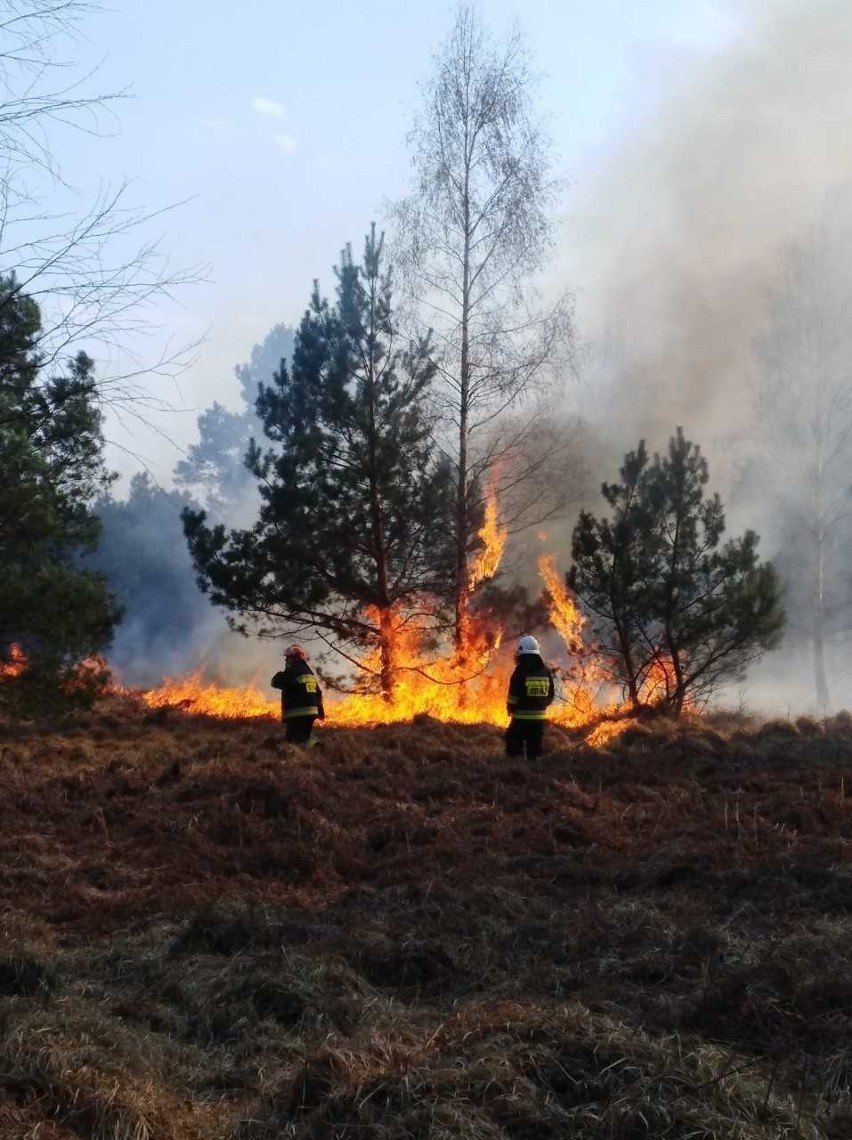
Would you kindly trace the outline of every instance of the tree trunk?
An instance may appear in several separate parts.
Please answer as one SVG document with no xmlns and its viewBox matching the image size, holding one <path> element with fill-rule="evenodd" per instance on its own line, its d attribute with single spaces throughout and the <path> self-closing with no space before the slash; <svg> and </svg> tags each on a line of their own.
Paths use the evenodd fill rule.
<svg viewBox="0 0 852 1140">
<path fill-rule="evenodd" d="M 396 649 L 393 620 L 393 610 L 391 606 L 379 608 L 379 637 L 381 657 L 380 670 L 380 685 L 383 699 L 388 702 L 392 702 L 396 670 Z"/>
<path fill-rule="evenodd" d="M 828 712 L 829 700 L 829 693 L 825 662 L 825 646 L 824 631 L 821 625 L 814 629 L 813 641 L 814 661 L 815 692 L 818 712 L 821 716 L 826 716 Z"/>
<path fill-rule="evenodd" d="M 629 640 L 626 630 L 617 622 L 616 627 L 620 652 L 622 659 L 628 691 L 632 709 L 638 712 L 641 706 L 634 662 Z"/>
<path fill-rule="evenodd" d="M 469 162 L 466 157 L 463 204 L 464 218 L 464 238 L 461 313 L 459 428 L 458 479 L 456 515 L 456 564 L 454 641 L 457 654 L 461 653 L 466 642 L 469 597 L 468 574 L 469 505 L 468 498 L 468 437 L 470 382 L 470 225 Z"/>
<path fill-rule="evenodd" d="M 672 716 L 676 719 L 681 715 L 686 697 L 687 682 L 679 652 L 674 646 L 674 639 L 667 633 L 670 654 L 675 678 L 675 684 L 674 689 L 668 701 Z"/>
<path fill-rule="evenodd" d="M 466 415 L 462 415 L 462 422 L 465 426 L 460 437 L 457 502 L 456 507 L 456 546 L 454 640 L 456 651 L 460 653 L 466 641 L 468 606 L 469 601 L 467 551 L 469 509 L 466 482 Z"/>
<path fill-rule="evenodd" d="M 679 489 L 675 530 L 672 540 L 672 548 L 666 592 L 666 608 L 664 625 L 666 645 L 674 674 L 675 684 L 673 692 L 669 695 L 668 674 L 666 670 L 667 703 L 673 717 L 677 719 L 681 714 L 686 694 L 686 680 L 680 654 L 672 628 L 676 610 L 674 588 L 681 557 L 681 528 L 683 512 L 683 488 L 679 483 Z"/>
<path fill-rule="evenodd" d="M 379 614 L 379 640 L 381 657 L 380 680 L 383 699 L 388 702 L 392 701 L 394 680 L 395 652 L 388 552 L 385 537 L 385 521 L 381 498 L 381 491 L 377 453 L 377 436 L 375 387 L 377 382 L 375 356 L 376 312 L 376 277 L 369 277 L 370 301 L 369 353 L 367 379 L 369 387 L 369 428 L 370 502 L 373 555 L 375 561 Z"/>
</svg>

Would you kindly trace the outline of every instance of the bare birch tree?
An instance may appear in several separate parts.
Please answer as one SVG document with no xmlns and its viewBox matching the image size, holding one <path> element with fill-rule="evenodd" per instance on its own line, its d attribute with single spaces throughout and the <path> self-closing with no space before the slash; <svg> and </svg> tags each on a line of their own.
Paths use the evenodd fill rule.
<svg viewBox="0 0 852 1140">
<path fill-rule="evenodd" d="M 495 43 L 483 28 L 474 6 L 459 7 L 452 31 L 439 52 L 425 94 L 425 105 L 412 133 L 415 185 L 413 194 L 396 209 L 400 244 L 417 317 L 433 331 L 447 450 L 455 471 L 454 568 L 455 638 L 460 645 L 469 601 L 469 566 L 485 486 L 514 503 L 514 524 L 522 525 L 544 515 L 547 464 L 555 448 L 540 445 L 541 409 L 535 398 L 568 343 L 570 326 L 567 297 L 548 307 L 541 307 L 534 281 L 552 246 L 552 212 L 558 187 L 551 175 L 549 143 L 533 110 L 533 78 L 523 41 L 517 30 L 502 46 Z"/>
<path fill-rule="evenodd" d="M 768 331 L 759 348 L 765 371 L 757 403 L 766 434 L 765 480 L 782 542 L 777 561 L 787 585 L 792 632 L 811 642 L 816 706 L 824 715 L 831 701 L 827 647 L 850 627 L 849 555 L 852 544 L 852 333 L 848 319 L 852 304 L 852 223 L 833 212 L 802 242 L 789 251 L 783 281 L 772 297 Z"/>
<path fill-rule="evenodd" d="M 44 318 L 36 347 L 47 367 L 72 355 L 83 344 L 98 361 L 98 398 L 119 411 L 134 417 L 167 405 L 149 392 L 142 380 L 152 375 L 175 376 L 193 356 L 194 345 L 173 346 L 164 336 L 151 352 L 152 308 L 180 286 L 198 278 L 195 271 L 171 271 L 151 230 L 163 210 L 138 209 L 129 204 L 129 186 L 103 187 L 81 211 L 56 157 L 56 142 L 65 130 L 105 137 L 115 120 L 115 107 L 126 91 L 91 91 L 92 77 L 73 58 L 83 20 L 98 9 L 84 0 L 0 0 L 0 275 L 15 285 L 3 295 L 3 304 L 13 304 L 19 295 L 36 300 Z"/>
</svg>

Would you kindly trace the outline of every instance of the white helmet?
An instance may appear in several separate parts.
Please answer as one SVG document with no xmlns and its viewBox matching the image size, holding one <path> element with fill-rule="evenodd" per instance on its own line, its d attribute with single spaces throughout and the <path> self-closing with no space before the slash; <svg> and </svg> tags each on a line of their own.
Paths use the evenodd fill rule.
<svg viewBox="0 0 852 1140">
<path fill-rule="evenodd" d="M 534 654 L 540 655 L 541 651 L 539 642 L 536 638 L 527 635 L 520 638 L 517 649 L 517 655 Z"/>
</svg>

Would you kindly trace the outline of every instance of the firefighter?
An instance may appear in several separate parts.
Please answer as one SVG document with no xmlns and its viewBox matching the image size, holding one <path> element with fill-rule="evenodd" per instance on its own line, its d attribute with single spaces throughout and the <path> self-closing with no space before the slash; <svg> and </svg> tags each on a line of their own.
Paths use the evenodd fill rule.
<svg viewBox="0 0 852 1140">
<path fill-rule="evenodd" d="M 544 663 L 541 655 L 539 642 L 533 636 L 522 636 L 519 641 L 516 654 L 516 664 L 510 680 L 507 701 L 507 711 L 511 719 L 505 735 L 506 753 L 508 757 L 522 757 L 525 749 L 527 760 L 536 760 L 542 755 L 543 737 L 547 714 L 546 709 L 553 702 L 555 690 L 552 673 Z"/>
<path fill-rule="evenodd" d="M 302 646 L 292 645 L 284 651 L 285 669 L 276 673 L 271 680 L 271 687 L 281 690 L 281 715 L 285 730 L 285 739 L 289 743 L 312 746 L 311 734 L 315 718 L 324 719 L 324 712 L 322 692 L 316 677 L 307 662 L 307 656 Z"/>
</svg>

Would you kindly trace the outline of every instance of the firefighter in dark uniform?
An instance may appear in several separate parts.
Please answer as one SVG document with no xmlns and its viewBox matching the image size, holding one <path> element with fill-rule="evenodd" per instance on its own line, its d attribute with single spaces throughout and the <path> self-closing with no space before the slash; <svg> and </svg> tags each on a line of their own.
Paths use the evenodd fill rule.
<svg viewBox="0 0 852 1140">
<path fill-rule="evenodd" d="M 536 761 L 542 754 L 544 729 L 547 716 L 546 709 L 553 702 L 555 691 L 552 673 L 542 660 L 539 642 L 532 636 L 522 636 L 519 641 L 516 656 L 516 665 L 510 680 L 507 701 L 507 711 L 511 719 L 505 735 L 506 753 L 508 757 L 523 757 L 525 749 L 527 759 Z"/>
<path fill-rule="evenodd" d="M 314 722 L 317 718 L 324 719 L 323 697 L 317 678 L 308 664 L 306 653 L 302 647 L 295 645 L 284 651 L 285 669 L 276 673 L 271 680 L 271 687 L 281 690 L 281 715 L 285 730 L 285 738 L 288 743 L 312 745 L 311 735 Z"/>
</svg>

